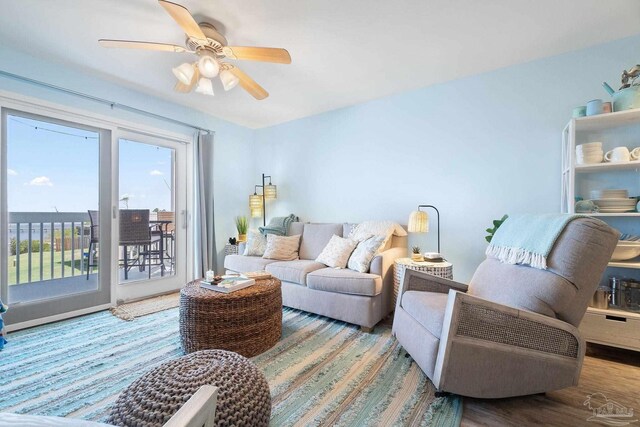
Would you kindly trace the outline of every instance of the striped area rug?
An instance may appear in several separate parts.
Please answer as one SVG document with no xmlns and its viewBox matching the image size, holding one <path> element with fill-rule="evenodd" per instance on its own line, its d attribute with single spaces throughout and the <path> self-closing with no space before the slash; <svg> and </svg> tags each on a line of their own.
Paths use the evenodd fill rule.
<svg viewBox="0 0 640 427">
<path fill-rule="evenodd" d="M 361 333 L 356 326 L 295 310 L 285 308 L 283 314 L 283 337 L 275 347 L 252 359 L 266 375 L 272 392 L 272 426 L 335 425 L 339 426 L 392 425 L 423 426 L 455 426 L 461 424 L 462 400 L 456 397 L 435 398 L 433 385 L 391 337 L 390 325 L 379 325 L 372 334 Z M 144 372 L 165 361 L 182 355 L 178 334 L 178 309 L 170 309 L 127 322 L 114 317 L 106 311 L 9 334 L 9 344 L 0 353 L 0 412 L 9 412 L 103 420 L 120 392 Z"/>
</svg>

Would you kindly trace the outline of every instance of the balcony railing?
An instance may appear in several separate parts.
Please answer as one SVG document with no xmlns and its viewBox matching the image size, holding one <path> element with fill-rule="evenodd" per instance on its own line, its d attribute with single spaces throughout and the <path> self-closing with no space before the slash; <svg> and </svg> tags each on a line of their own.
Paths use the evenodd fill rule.
<svg viewBox="0 0 640 427">
<path fill-rule="evenodd" d="M 90 220 L 87 212 L 66 212 L 62 213 L 42 212 L 9 212 L 9 235 L 10 273 L 15 270 L 15 278 L 10 274 L 9 285 L 29 283 L 52 279 L 70 277 L 82 274 L 86 267 L 88 255 Z M 26 271 L 23 263 L 27 262 Z M 75 265 L 79 262 L 79 268 Z"/>
</svg>

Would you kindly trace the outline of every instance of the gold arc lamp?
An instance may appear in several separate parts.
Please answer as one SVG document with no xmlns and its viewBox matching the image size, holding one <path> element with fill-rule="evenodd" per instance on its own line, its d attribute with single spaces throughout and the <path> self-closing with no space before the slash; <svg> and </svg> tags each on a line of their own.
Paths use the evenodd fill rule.
<svg viewBox="0 0 640 427">
<path fill-rule="evenodd" d="M 252 218 L 258 218 L 262 216 L 263 220 L 263 226 L 266 226 L 266 200 L 272 200 L 277 199 L 277 186 L 272 184 L 270 175 L 265 175 L 263 172 L 262 177 L 262 185 L 254 185 L 254 194 L 249 196 L 249 202 L 250 214 Z M 262 188 L 262 194 L 258 194 L 258 188 Z M 269 182 L 267 183 L 267 177 Z"/>
<path fill-rule="evenodd" d="M 431 205 L 419 205 L 416 211 L 411 212 L 409 219 L 408 226 L 408 232 L 413 233 L 427 233 L 429 230 L 429 217 L 426 211 L 421 211 L 421 208 L 431 208 L 436 211 L 437 219 L 437 241 L 438 253 L 440 253 L 440 224 L 439 211 L 435 206 Z"/>
</svg>

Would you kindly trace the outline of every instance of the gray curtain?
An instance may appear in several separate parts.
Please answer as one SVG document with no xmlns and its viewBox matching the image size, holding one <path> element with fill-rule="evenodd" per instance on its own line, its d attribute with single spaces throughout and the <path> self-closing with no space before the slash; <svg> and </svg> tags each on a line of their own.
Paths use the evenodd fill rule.
<svg viewBox="0 0 640 427">
<path fill-rule="evenodd" d="M 214 135 L 200 130 L 195 138 L 194 149 L 195 180 L 196 186 L 194 225 L 196 250 L 194 259 L 196 264 L 194 274 L 199 277 L 204 277 L 204 272 L 208 270 L 217 271 L 214 223 L 214 181 L 213 177 Z"/>
</svg>

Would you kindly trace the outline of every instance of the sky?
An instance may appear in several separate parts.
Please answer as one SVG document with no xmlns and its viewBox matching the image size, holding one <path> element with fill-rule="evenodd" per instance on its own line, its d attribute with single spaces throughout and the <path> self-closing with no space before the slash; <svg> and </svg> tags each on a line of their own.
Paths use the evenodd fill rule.
<svg viewBox="0 0 640 427">
<path fill-rule="evenodd" d="M 99 133 L 10 115 L 7 121 L 7 165 L 8 207 L 10 212 L 83 212 L 98 209 L 99 165 Z M 119 140 L 119 198 L 128 198 L 127 202 L 121 200 L 119 208 L 171 210 L 172 160 L 172 149 L 125 140 Z"/>
</svg>

